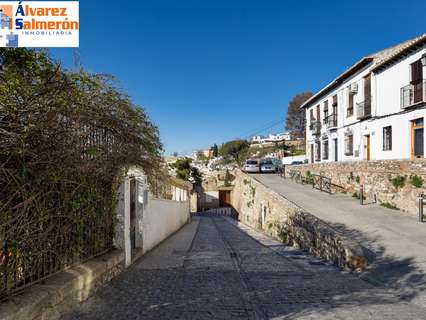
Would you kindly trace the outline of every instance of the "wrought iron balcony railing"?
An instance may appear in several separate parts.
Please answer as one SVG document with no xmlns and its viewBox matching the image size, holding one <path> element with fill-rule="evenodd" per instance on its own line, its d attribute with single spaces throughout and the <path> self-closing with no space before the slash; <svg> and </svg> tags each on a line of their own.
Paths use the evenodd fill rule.
<svg viewBox="0 0 426 320">
<path fill-rule="evenodd" d="M 329 129 L 337 127 L 337 114 L 332 114 L 326 117 L 324 122 L 325 122 L 327 128 Z"/>
<path fill-rule="evenodd" d="M 317 120 L 311 122 L 309 128 L 311 131 L 313 135 L 319 135 L 321 132 L 321 122 Z"/>
<path fill-rule="evenodd" d="M 363 101 L 364 102 L 358 103 L 357 104 L 357 118 L 358 120 L 370 117 L 371 115 L 371 98 L 368 98 Z"/>
<path fill-rule="evenodd" d="M 417 84 L 410 84 L 402 88 L 401 89 L 401 108 L 404 109 L 412 106 L 417 104 L 426 102 L 426 80 L 422 80 L 424 81 Z"/>
</svg>

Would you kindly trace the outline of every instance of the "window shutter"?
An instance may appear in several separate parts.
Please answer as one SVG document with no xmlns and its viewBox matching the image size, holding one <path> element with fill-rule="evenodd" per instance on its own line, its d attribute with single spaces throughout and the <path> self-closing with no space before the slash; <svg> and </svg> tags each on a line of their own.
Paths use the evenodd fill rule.
<svg viewBox="0 0 426 320">
<path fill-rule="evenodd" d="M 417 61 L 411 64 L 411 84 L 416 84 L 421 82 L 423 77 L 423 66 L 420 60 Z"/>
</svg>

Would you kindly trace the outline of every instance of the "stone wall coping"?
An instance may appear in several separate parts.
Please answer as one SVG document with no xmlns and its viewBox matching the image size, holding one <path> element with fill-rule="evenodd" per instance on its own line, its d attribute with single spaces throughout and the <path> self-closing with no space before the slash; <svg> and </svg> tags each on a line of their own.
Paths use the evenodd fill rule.
<svg viewBox="0 0 426 320">
<path fill-rule="evenodd" d="M 340 165 L 351 164 L 353 165 L 365 163 L 376 163 L 397 162 L 405 162 L 420 163 L 424 163 L 426 162 L 426 158 L 422 159 L 392 159 L 370 160 L 358 160 L 336 161 L 328 161 L 322 162 L 308 163 L 293 165 L 289 166 L 292 167 L 300 167 L 304 166 L 321 165 Z"/>
<path fill-rule="evenodd" d="M 118 268 L 124 269 L 124 250 L 115 249 L 105 254 L 99 256 L 79 265 L 60 272 L 37 284 L 31 286 L 12 296 L 5 301 L 0 303 L 0 320 L 59 319 L 64 312 L 74 305 L 86 299 L 96 288 L 100 283 L 105 282 L 105 278 L 110 278 L 109 274 L 113 269 Z"/>
</svg>

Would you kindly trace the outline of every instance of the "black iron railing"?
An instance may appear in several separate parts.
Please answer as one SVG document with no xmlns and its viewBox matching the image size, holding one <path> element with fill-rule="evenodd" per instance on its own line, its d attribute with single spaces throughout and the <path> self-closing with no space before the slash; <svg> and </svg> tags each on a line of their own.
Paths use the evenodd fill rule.
<svg viewBox="0 0 426 320">
<path fill-rule="evenodd" d="M 321 132 L 321 122 L 318 120 L 316 120 L 311 122 L 309 128 L 311 131 L 313 135 L 319 135 Z"/>
<path fill-rule="evenodd" d="M 426 80 L 424 80 L 424 81 L 417 84 L 410 84 L 402 88 L 401 89 L 401 108 L 407 108 L 417 104 L 420 103 L 426 102 Z"/>
<path fill-rule="evenodd" d="M 321 191 L 324 192 L 331 194 L 332 192 L 332 188 L 333 184 L 332 184 L 331 180 L 332 179 L 325 176 L 316 174 L 312 174 L 308 172 L 304 175 L 299 171 L 297 170 L 291 170 L 289 173 L 289 178 L 298 183 L 312 185 L 312 187 Z"/>
<path fill-rule="evenodd" d="M 337 114 L 332 114 L 328 116 L 327 116 L 325 120 L 325 123 L 328 129 L 337 127 Z"/>
<path fill-rule="evenodd" d="M 324 192 L 331 194 L 332 193 L 331 188 L 332 185 L 331 180 L 330 178 L 321 175 L 313 174 L 312 175 L 312 184 L 313 188 L 317 189 Z"/>
<path fill-rule="evenodd" d="M 357 103 L 357 118 L 358 120 L 366 118 L 371 116 L 371 98 L 367 98 L 367 99 L 360 103 Z"/>
<path fill-rule="evenodd" d="M 15 292 L 40 281 L 60 271 L 104 253 L 113 248 L 113 218 L 106 214 L 103 214 L 104 210 L 100 206 L 97 216 L 91 215 L 89 219 L 83 210 L 74 217 L 65 217 L 58 212 L 57 216 L 50 216 L 43 220 L 33 221 L 30 213 L 24 227 L 16 228 L 6 225 L 0 226 L 1 237 L 0 258 L 0 300 Z M 9 223 L 14 223 L 12 218 Z"/>
</svg>

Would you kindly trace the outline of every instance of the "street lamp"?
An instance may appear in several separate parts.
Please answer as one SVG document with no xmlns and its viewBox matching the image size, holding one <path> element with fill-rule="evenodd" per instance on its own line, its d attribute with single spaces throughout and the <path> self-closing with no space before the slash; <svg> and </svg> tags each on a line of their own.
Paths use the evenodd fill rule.
<svg viewBox="0 0 426 320">
<path fill-rule="evenodd" d="M 426 66 L 426 53 L 424 53 L 421 58 L 421 62 L 423 66 Z"/>
</svg>

